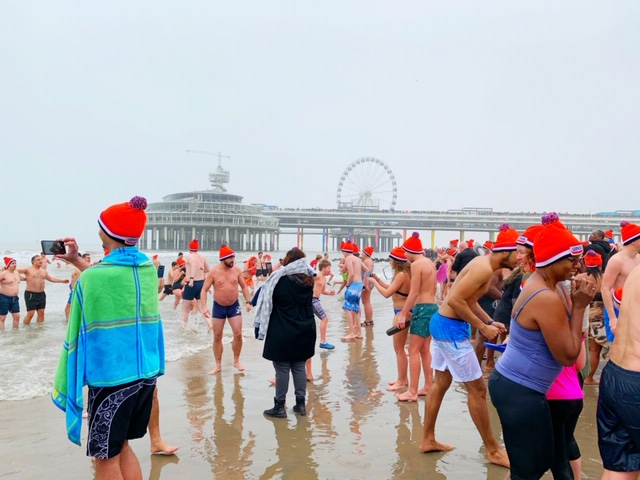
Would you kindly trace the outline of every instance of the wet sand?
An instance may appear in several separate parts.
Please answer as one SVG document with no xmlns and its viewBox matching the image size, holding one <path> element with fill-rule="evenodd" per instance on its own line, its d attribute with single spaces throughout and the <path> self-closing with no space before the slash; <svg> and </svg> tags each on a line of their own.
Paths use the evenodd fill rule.
<svg viewBox="0 0 640 480">
<path fill-rule="evenodd" d="M 469 416 L 463 387 L 454 383 L 445 398 L 436 429 L 438 440 L 457 446 L 453 452 L 424 454 L 417 449 L 422 435 L 423 397 L 417 403 L 399 404 L 392 392 L 386 392 L 387 382 L 395 377 L 395 361 L 390 338 L 383 333 L 390 326 L 389 303 L 374 296 L 375 325 L 365 329 L 365 340 L 347 345 L 336 340 L 343 334 L 344 320 L 339 316 L 336 299 L 322 299 L 333 319 L 329 326 L 329 341 L 337 345 L 334 351 L 318 350 L 313 360 L 314 381 L 308 388 L 308 417 L 297 417 L 290 409 L 294 403 L 293 386 L 288 390 L 288 419 L 266 419 L 261 412 L 273 405 L 274 388 L 267 381 L 273 374 L 272 364 L 261 357 L 262 342 L 246 337 L 242 360 L 247 370 L 241 374 L 232 366 L 231 345 L 225 345 L 222 373 L 214 376 L 206 374 L 214 365 L 210 350 L 167 364 L 166 374 L 158 382 L 161 411 L 161 429 L 166 442 L 181 446 L 177 456 L 150 455 L 148 436 L 131 443 L 141 463 L 144 478 L 155 479 L 272 479 L 357 479 L 361 478 L 504 479 L 508 470 L 487 463 L 480 438 Z M 86 420 L 83 429 L 83 447 L 78 447 L 67 440 L 63 415 L 46 396 L 25 401 L 0 403 L 0 478 L 31 479 L 93 479 L 90 459 L 85 456 Z M 586 387 L 585 407 L 576 432 L 583 459 L 583 478 L 600 478 L 602 470 L 596 442 L 595 414 L 598 387 Z M 500 424 L 491 403 L 489 409 L 494 433 L 500 436 Z"/>
</svg>

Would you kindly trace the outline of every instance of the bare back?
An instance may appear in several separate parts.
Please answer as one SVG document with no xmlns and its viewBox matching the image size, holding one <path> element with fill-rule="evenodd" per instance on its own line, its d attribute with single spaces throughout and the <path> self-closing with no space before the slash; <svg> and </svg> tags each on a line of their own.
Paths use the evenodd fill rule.
<svg viewBox="0 0 640 480">
<path fill-rule="evenodd" d="M 636 267 L 628 276 L 627 281 L 624 286 L 623 300 L 620 309 L 615 339 L 611 350 L 610 359 L 619 366 L 625 369 L 640 372 L 640 268 Z"/>
<path fill-rule="evenodd" d="M 477 304 L 479 298 L 486 294 L 491 284 L 494 269 L 491 264 L 489 256 L 475 257 L 460 273 L 453 284 L 448 294 L 445 298 L 439 310 L 441 314 L 450 318 L 455 318 L 470 321 L 466 318 L 460 318 L 465 315 L 460 311 L 460 302 L 464 302 L 469 310 L 473 310 Z"/>
<path fill-rule="evenodd" d="M 411 279 L 417 278 L 417 282 L 412 283 L 412 287 L 417 284 L 418 288 L 418 294 L 415 301 L 416 304 L 432 304 L 436 303 L 436 292 L 437 288 L 436 271 L 434 264 L 430 260 L 423 256 L 411 264 Z"/>
<path fill-rule="evenodd" d="M 204 280 L 206 274 L 209 272 L 210 268 L 208 263 L 205 257 L 201 254 L 197 252 L 191 252 L 187 255 L 186 262 L 187 278 L 191 279 L 192 277 L 194 281 Z"/>
<path fill-rule="evenodd" d="M 362 282 L 363 264 L 361 260 L 353 255 L 350 255 L 345 258 L 345 268 L 348 273 L 347 284 L 354 283 L 354 282 L 358 283 Z"/>
</svg>

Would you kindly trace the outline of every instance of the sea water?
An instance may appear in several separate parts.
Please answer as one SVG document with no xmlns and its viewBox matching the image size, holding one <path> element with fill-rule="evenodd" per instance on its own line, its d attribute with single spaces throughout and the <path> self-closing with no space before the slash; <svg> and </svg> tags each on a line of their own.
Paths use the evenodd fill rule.
<svg viewBox="0 0 640 480">
<path fill-rule="evenodd" d="M 5 330 L 0 332 L 0 401 L 18 401 L 49 394 L 64 340 L 67 326 L 64 311 L 70 292 L 69 285 L 46 282 L 45 289 L 47 296 L 46 319 L 44 323 L 37 323 L 35 314 L 29 327 L 22 324 L 26 312 L 24 297 L 25 281 L 20 284 L 20 328 L 12 329 L 12 318 L 9 313 L 5 320 Z M 166 361 L 171 362 L 212 347 L 212 334 L 208 329 L 207 324 L 199 313 L 192 314 L 186 328 L 183 323 L 180 304 L 177 310 L 173 309 L 174 297 L 170 294 L 160 304 L 160 312 L 164 328 Z M 19 268 L 31 266 L 31 258 L 39 252 L 18 248 L 2 250 L 0 259 L 6 256 L 15 257 Z M 49 257 L 52 262 L 47 269 L 50 276 L 69 280 L 74 268 Z M 254 337 L 253 314 L 244 312 L 243 333 L 245 341 Z M 167 271 L 177 256 L 177 252 L 158 252 L 161 263 Z M 99 261 L 103 256 L 101 249 L 95 246 L 81 252 L 91 253 L 93 262 Z M 218 252 L 202 252 L 212 267 L 218 263 Z M 248 252 L 238 252 L 237 264 L 241 266 L 252 254 Z M 233 338 L 228 326 L 224 330 L 223 343 L 230 344 Z M 284 256 L 284 252 L 270 252 L 274 261 Z M 332 258 L 333 271 L 337 272 L 338 258 Z M 332 257 L 341 257 L 339 253 Z M 314 256 L 309 254 L 309 261 Z"/>
</svg>

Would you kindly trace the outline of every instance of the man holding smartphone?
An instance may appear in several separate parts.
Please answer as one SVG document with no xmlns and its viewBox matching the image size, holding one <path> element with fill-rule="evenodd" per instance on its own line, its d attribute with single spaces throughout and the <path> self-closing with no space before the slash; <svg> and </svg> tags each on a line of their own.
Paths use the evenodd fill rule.
<svg viewBox="0 0 640 480">
<path fill-rule="evenodd" d="M 72 303 L 66 337 L 55 377 L 51 400 L 66 413 L 68 439 L 80 446 L 84 384 L 88 385 L 88 406 L 89 424 L 87 446 L 87 455 L 93 457 L 97 479 L 120 478 L 142 478 L 140 464 L 129 444 L 129 440 L 143 437 L 147 430 L 153 406 L 156 378 L 164 373 L 164 340 L 157 297 L 157 272 L 151 260 L 135 247 L 144 230 L 147 218 L 145 212 L 147 201 L 141 197 L 134 197 L 128 202 L 112 205 L 101 213 L 98 220 L 100 240 L 110 253 L 101 263 L 83 271 L 76 283 Z M 73 249 L 59 257 L 70 261 L 79 268 L 87 262 L 78 258 L 76 245 L 75 259 L 71 258 Z"/>
</svg>

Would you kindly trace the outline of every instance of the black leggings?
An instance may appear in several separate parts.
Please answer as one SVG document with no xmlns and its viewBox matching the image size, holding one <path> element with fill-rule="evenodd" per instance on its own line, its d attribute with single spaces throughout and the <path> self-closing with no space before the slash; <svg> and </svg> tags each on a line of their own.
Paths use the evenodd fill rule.
<svg viewBox="0 0 640 480">
<path fill-rule="evenodd" d="M 494 370 L 491 375 L 489 382 L 489 390 L 491 399 L 497 410 L 502 426 L 505 445 L 510 461 L 511 480 L 539 480 L 552 466 L 554 455 L 554 434 L 550 409 L 545 395 L 513 382 Z"/>
<path fill-rule="evenodd" d="M 554 431 L 554 459 L 551 469 L 554 480 L 574 480 L 573 472 L 570 465 L 570 461 L 580 458 L 580 451 L 574 437 L 574 432 L 581 412 L 583 408 L 583 399 L 575 400 L 548 400 Z"/>
</svg>

